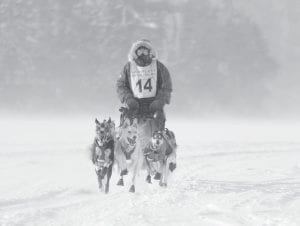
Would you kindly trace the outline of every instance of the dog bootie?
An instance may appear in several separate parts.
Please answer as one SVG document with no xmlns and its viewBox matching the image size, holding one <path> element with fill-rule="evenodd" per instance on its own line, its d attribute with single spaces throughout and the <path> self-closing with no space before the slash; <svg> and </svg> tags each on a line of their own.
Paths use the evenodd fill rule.
<svg viewBox="0 0 300 226">
<path fill-rule="evenodd" d="M 126 169 L 125 169 L 121 171 L 120 176 L 123 176 L 128 174 L 128 170 Z"/>
<path fill-rule="evenodd" d="M 171 162 L 169 165 L 169 169 L 172 173 L 176 168 L 176 163 Z"/>
<path fill-rule="evenodd" d="M 136 186 L 132 185 L 129 190 L 129 192 L 134 193 L 135 191 L 135 187 Z"/>
<path fill-rule="evenodd" d="M 108 194 L 109 192 L 109 184 L 106 184 L 105 189 L 105 194 Z"/>
<path fill-rule="evenodd" d="M 146 180 L 147 183 L 151 183 L 151 176 L 149 175 L 147 175 Z"/>
<path fill-rule="evenodd" d="M 120 179 L 119 180 L 117 184 L 119 186 L 124 186 L 124 182 L 122 178 Z"/>
<path fill-rule="evenodd" d="M 167 187 L 167 183 L 163 182 L 160 181 L 159 184 L 161 187 Z"/>
<path fill-rule="evenodd" d="M 157 172 L 156 173 L 154 177 L 155 180 L 160 180 L 161 176 L 161 173 Z"/>
</svg>

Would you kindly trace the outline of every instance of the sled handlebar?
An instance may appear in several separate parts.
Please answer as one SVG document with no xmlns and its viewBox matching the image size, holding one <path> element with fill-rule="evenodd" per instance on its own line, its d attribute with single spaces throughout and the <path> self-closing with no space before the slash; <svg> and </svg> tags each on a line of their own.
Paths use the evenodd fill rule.
<svg viewBox="0 0 300 226">
<path fill-rule="evenodd" d="M 155 117 L 155 112 L 151 111 L 147 110 L 149 111 L 140 112 L 138 111 L 134 111 L 126 108 L 120 108 L 120 112 L 122 112 L 123 116 L 133 119 L 133 118 L 142 119 L 142 118 L 149 119 L 154 119 Z"/>
</svg>

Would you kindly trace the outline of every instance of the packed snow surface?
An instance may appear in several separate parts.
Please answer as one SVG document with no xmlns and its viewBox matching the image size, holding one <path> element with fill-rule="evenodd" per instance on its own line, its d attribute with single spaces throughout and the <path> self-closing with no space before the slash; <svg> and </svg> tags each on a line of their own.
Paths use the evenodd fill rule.
<svg viewBox="0 0 300 226">
<path fill-rule="evenodd" d="M 298 123 L 262 122 L 257 121 L 237 122 L 180 121 L 176 119 L 169 119 L 167 126 L 176 133 L 178 145 L 177 168 L 170 178 L 167 188 L 161 188 L 155 180 L 152 184 L 145 184 L 145 172 L 141 171 L 137 181 L 136 194 L 129 193 L 129 180 L 125 180 L 125 187 L 116 186 L 118 178 L 115 168 L 111 182 L 110 194 L 103 194 L 98 189 L 94 168 L 89 159 L 87 149 L 94 136 L 93 118 L 43 119 L 5 119 L 0 120 L 0 226 L 15 225 L 73 225 L 195 225 L 214 226 L 241 225 L 252 226 L 265 225 L 296 226 L 300 224 L 300 127 Z"/>
</svg>

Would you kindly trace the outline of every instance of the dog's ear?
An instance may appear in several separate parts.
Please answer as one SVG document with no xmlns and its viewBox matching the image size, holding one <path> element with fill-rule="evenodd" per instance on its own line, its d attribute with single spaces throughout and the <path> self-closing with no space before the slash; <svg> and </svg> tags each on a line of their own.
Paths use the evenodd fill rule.
<svg viewBox="0 0 300 226">
<path fill-rule="evenodd" d="M 98 126 L 100 123 L 97 118 L 95 118 L 95 122 Z"/>
<path fill-rule="evenodd" d="M 111 123 L 111 118 L 109 116 L 108 123 Z"/>
</svg>

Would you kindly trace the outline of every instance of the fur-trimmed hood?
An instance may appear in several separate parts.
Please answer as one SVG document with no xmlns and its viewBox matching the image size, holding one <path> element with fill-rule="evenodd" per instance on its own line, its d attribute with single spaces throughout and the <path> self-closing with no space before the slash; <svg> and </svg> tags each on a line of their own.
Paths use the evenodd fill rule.
<svg viewBox="0 0 300 226">
<path fill-rule="evenodd" d="M 156 52 L 153 47 L 150 41 L 145 39 L 141 39 L 143 40 L 140 40 L 134 43 L 133 44 L 130 50 L 128 56 L 128 60 L 131 62 L 135 60 L 133 59 L 137 59 L 136 51 L 139 47 L 143 46 L 149 49 L 150 50 L 150 54 L 152 57 L 152 59 L 156 59 L 157 55 Z"/>
</svg>

